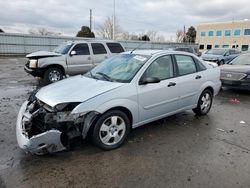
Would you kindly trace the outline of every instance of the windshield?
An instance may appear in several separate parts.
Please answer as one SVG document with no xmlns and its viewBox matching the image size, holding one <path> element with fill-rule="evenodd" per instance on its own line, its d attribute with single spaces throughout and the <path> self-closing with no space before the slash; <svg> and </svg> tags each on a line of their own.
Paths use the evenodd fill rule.
<svg viewBox="0 0 250 188">
<path fill-rule="evenodd" d="M 233 60 L 232 60 L 230 64 L 235 65 L 250 65 L 250 54 L 245 54 L 238 56 L 238 57 Z"/>
<path fill-rule="evenodd" d="M 210 49 L 212 50 L 208 50 L 206 53 L 206 54 L 219 55 L 224 55 L 226 51 L 227 50 L 221 49 Z"/>
<path fill-rule="evenodd" d="M 73 43 L 64 43 L 58 46 L 58 47 L 54 49 L 54 52 L 62 54 L 67 54 L 70 48 L 72 47 Z"/>
<path fill-rule="evenodd" d="M 86 74 L 85 73 L 86 76 L 109 81 L 122 82 L 127 83 L 131 81 L 135 75 L 144 64 L 150 57 L 150 56 L 131 54 L 120 54 L 104 61 Z"/>
</svg>

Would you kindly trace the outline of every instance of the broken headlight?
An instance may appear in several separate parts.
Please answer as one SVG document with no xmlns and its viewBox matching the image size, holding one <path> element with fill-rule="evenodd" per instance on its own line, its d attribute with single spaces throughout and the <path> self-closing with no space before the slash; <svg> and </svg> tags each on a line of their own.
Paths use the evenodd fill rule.
<svg viewBox="0 0 250 188">
<path fill-rule="evenodd" d="M 80 104 L 79 102 L 74 102 L 70 103 L 62 103 L 55 106 L 56 111 L 72 111 L 76 106 Z"/>
</svg>

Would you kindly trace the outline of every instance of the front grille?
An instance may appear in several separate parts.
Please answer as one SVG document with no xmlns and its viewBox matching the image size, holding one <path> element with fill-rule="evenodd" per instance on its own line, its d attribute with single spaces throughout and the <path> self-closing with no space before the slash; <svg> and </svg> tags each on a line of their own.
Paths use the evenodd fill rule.
<svg viewBox="0 0 250 188">
<path fill-rule="evenodd" d="M 28 60 L 25 65 L 28 69 L 29 67 L 29 65 L 30 61 Z"/>
<path fill-rule="evenodd" d="M 221 79 L 224 80 L 241 80 L 246 77 L 246 74 L 242 73 L 228 72 L 221 72 Z"/>
</svg>

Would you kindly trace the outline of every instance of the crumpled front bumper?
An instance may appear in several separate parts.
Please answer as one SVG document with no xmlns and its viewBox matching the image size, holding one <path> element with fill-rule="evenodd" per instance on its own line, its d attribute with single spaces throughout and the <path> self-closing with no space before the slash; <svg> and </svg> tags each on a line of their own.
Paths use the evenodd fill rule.
<svg viewBox="0 0 250 188">
<path fill-rule="evenodd" d="M 37 135 L 35 135 L 30 138 L 28 138 L 28 137 L 23 126 L 24 125 L 24 121 L 29 121 L 29 120 L 25 114 L 25 113 L 31 115 L 27 110 L 28 105 L 29 101 L 25 101 L 22 105 L 19 111 L 16 124 L 16 135 L 18 144 L 21 148 L 27 152 L 33 153 L 39 155 L 47 153 L 51 153 L 61 151 L 66 149 L 61 142 L 61 134 L 63 133 L 58 130 L 50 130 Z"/>
</svg>

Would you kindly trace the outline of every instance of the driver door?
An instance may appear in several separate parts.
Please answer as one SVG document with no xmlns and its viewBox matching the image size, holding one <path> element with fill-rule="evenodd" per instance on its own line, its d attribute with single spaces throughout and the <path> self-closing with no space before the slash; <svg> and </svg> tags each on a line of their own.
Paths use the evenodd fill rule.
<svg viewBox="0 0 250 188">
<path fill-rule="evenodd" d="M 178 110 L 178 102 L 179 98 L 178 87 L 178 78 L 174 78 L 174 65 L 172 59 L 170 55 L 160 57 L 153 62 L 152 62 L 144 73 L 141 79 L 148 77 L 158 77 L 161 81 L 157 83 L 138 85 L 138 98 L 140 109 L 139 108 L 140 114 L 140 121 L 147 122 L 163 117 L 168 114 L 172 113 Z"/>
<path fill-rule="evenodd" d="M 84 73 L 88 71 L 93 68 L 93 64 L 92 59 L 90 54 L 89 45 L 86 43 L 81 43 L 75 45 L 67 57 L 67 61 L 68 71 L 70 75 L 74 75 Z M 73 51 L 76 54 L 72 54 Z"/>
</svg>

